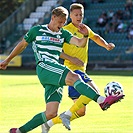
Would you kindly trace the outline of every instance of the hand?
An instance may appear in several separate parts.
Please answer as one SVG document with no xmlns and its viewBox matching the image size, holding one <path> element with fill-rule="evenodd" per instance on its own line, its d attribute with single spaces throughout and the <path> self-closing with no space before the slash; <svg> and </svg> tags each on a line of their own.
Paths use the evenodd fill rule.
<svg viewBox="0 0 133 133">
<path fill-rule="evenodd" d="M 84 66 L 84 63 L 82 61 L 75 57 L 72 57 L 70 61 L 71 62 L 75 65 L 80 66 Z"/>
<path fill-rule="evenodd" d="M 112 43 L 108 43 L 107 47 L 105 48 L 109 51 L 115 48 L 115 45 Z"/>
<path fill-rule="evenodd" d="M 6 70 L 4 69 L 6 69 L 9 62 L 8 63 L 5 59 L 4 61 L 0 62 L 0 69 Z"/>
<path fill-rule="evenodd" d="M 88 29 L 86 25 L 84 24 L 79 24 L 79 29 L 78 30 L 81 34 L 86 35 L 88 35 Z"/>
</svg>

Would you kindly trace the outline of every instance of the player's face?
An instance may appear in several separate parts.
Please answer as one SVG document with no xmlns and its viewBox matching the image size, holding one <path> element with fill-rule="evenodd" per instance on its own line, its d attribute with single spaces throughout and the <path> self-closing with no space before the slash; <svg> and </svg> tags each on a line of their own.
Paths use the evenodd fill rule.
<svg viewBox="0 0 133 133">
<path fill-rule="evenodd" d="M 67 17 L 60 17 L 54 16 L 53 21 L 53 31 L 58 32 L 64 25 L 66 23 Z"/>
<path fill-rule="evenodd" d="M 77 28 L 79 24 L 82 23 L 84 15 L 82 10 L 80 9 L 75 9 L 70 13 L 70 17 L 71 19 L 73 24 L 74 24 Z"/>
</svg>

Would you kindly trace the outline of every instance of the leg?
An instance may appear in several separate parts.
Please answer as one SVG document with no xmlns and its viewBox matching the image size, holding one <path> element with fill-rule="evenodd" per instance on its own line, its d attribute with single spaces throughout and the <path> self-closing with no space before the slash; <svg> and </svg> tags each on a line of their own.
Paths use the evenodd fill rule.
<svg viewBox="0 0 133 133">
<path fill-rule="evenodd" d="M 10 133 L 24 133 L 28 132 L 32 130 L 40 125 L 41 125 L 49 120 L 57 116 L 58 109 L 60 101 L 61 101 L 62 95 L 60 92 L 61 91 L 58 91 L 60 87 L 49 85 L 45 85 L 45 93 L 46 107 L 46 111 L 42 113 L 40 113 L 36 115 L 29 121 L 18 129 L 17 130 L 16 132 L 13 132 L 14 129 L 12 129 L 11 128 Z"/>
<path fill-rule="evenodd" d="M 86 111 L 86 106 L 83 107 L 76 112 L 77 116 L 77 117 L 74 118 L 74 119 L 84 116 Z M 93 82 L 95 81 L 90 80 L 86 83 L 89 85 L 99 94 L 100 94 L 99 90 L 95 83 Z M 74 103 L 78 100 L 76 99 L 72 101 L 74 101 Z M 82 79 L 84 80 L 83 77 Z M 84 99 L 83 98 L 83 100 L 84 100 Z M 91 101 L 91 100 L 90 99 L 90 101 Z"/>
<path fill-rule="evenodd" d="M 79 100 L 82 98 L 79 98 L 71 108 L 63 114 L 61 115 L 60 116 L 65 127 L 69 130 L 71 129 L 70 126 L 70 119 L 73 113 L 80 109 L 80 108 L 84 107 L 85 104 L 88 104 L 89 99 L 88 98 L 92 99 L 93 100 L 99 104 L 102 109 L 102 110 L 106 110 L 113 104 L 117 102 L 122 99 L 123 99 L 124 95 L 120 96 L 110 96 L 105 98 L 105 97 L 99 95 L 96 90 L 92 89 L 94 88 L 89 85 L 84 83 L 83 83 L 79 77 L 77 76 L 79 75 L 73 75 L 72 71 L 71 73 L 70 71 L 67 75 L 66 80 L 66 84 L 71 86 L 75 86 L 73 87 L 80 93 L 84 95 L 84 98 L 82 99 L 86 99 L 85 101 Z"/>
<path fill-rule="evenodd" d="M 59 102 L 50 102 L 46 104 L 46 109 L 45 113 L 47 120 L 49 120 L 57 116 L 58 109 L 59 105 Z"/>
<path fill-rule="evenodd" d="M 75 89 L 81 94 L 87 97 L 88 98 L 89 98 L 98 103 L 102 109 L 102 110 L 106 110 L 107 109 L 113 104 L 117 102 L 124 97 L 124 95 L 120 96 L 113 96 L 105 97 L 104 95 L 104 97 L 98 94 L 96 90 L 95 90 L 89 85 L 83 82 L 79 76 L 70 71 L 69 73 L 68 71 L 68 73 L 65 80 L 67 85 L 74 86 Z M 73 105 L 75 105 L 79 102 L 77 102 Z M 77 111 L 78 107 L 76 110 L 72 110 L 75 111 Z M 82 103 L 83 105 L 86 103 Z M 78 99 L 77 101 L 79 101 Z"/>
<path fill-rule="evenodd" d="M 56 124 L 62 123 L 61 119 L 58 117 L 57 117 L 53 118 L 54 119 L 48 121 L 48 122 L 42 125 L 42 133 L 48 133 L 51 127 Z M 79 75 L 80 75 L 80 76 L 85 83 L 90 84 L 93 88 L 94 89 L 98 92 L 98 90 L 96 86 L 88 76 L 88 75 L 83 72 L 79 70 L 73 71 L 76 73 Z M 69 86 L 68 88 L 69 96 L 74 102 L 75 103 L 80 96 L 80 94 L 76 89 L 75 90 L 73 86 Z M 85 115 L 86 107 L 87 106 L 84 106 L 76 112 L 73 113 L 70 119 L 70 121 L 71 121 L 75 119 L 79 118 Z M 80 97 L 80 100 L 84 101 L 83 100 L 87 101 L 86 100 L 85 98 L 84 100 L 84 96 L 82 96 L 82 100 Z M 90 99 L 89 101 L 91 101 Z"/>
<path fill-rule="evenodd" d="M 76 102 L 70 109 L 70 111 L 67 111 L 66 114 L 70 116 L 69 119 L 72 120 L 76 118 L 77 117 L 79 116 L 74 116 L 74 114 L 77 110 L 78 112 L 80 108 L 84 108 L 86 106 L 83 106 L 87 104 L 91 101 L 90 100 L 89 98 L 85 96 L 81 96 Z M 98 95 L 99 92 L 96 86 L 93 81 L 88 81 L 90 82 L 85 81 L 89 84 L 87 87 L 89 86 L 94 92 Z M 53 120 L 47 121 L 51 124 L 47 126 L 51 126 L 49 127 L 48 128 L 48 129 L 55 124 L 60 123 L 61 123 L 61 121 L 59 117 L 54 118 Z M 98 96 L 101 98 L 97 100 L 99 101 L 97 102 L 101 103 L 103 102 L 105 98 L 103 97 Z M 114 99 L 109 103 L 112 104 L 121 98 L 123 97 L 119 97 L 119 98 Z M 63 123 L 66 127 L 67 128 L 70 130 L 70 125 L 68 121 L 66 125 L 66 123 Z M 81 110 L 84 112 L 82 113 L 85 113 L 85 109 Z M 62 115 L 60 116 L 61 118 L 62 120 Z"/>
<path fill-rule="evenodd" d="M 62 98 L 62 87 L 59 86 L 63 86 L 65 83 L 65 81 L 60 81 L 62 77 L 62 75 L 66 76 L 66 75 L 69 70 L 64 66 L 57 63 L 45 62 L 40 62 L 37 66 L 37 74 L 39 79 L 41 83 L 45 89 L 45 95 L 46 107 L 46 111 L 42 113 L 40 113 L 36 115 L 29 121 L 18 129 L 16 128 L 11 129 L 10 132 L 11 133 L 25 133 L 32 130 L 40 125 L 41 125 L 46 122 L 47 122 L 47 120 L 51 119 L 56 116 L 57 116 L 58 107 L 60 102 Z M 53 77 L 55 78 L 51 80 L 51 77 Z M 61 82 L 62 84 L 59 83 Z"/>
<path fill-rule="evenodd" d="M 83 81 L 89 85 L 99 94 L 100 94 L 99 91 L 98 87 L 96 85 L 89 76 L 85 73 L 79 70 L 75 70 L 74 72 L 78 74 L 82 79 Z M 76 102 L 80 95 L 80 94 L 73 86 L 69 86 L 68 88 L 68 92 L 70 93 L 68 93 L 70 98 L 74 101 L 74 104 Z M 75 115 L 72 115 L 74 116 L 70 119 L 75 119 L 85 115 L 86 107 L 85 105 L 84 107 L 83 107 L 76 112 L 75 111 Z M 82 100 L 84 100 L 83 98 Z"/>
<path fill-rule="evenodd" d="M 66 77 L 65 81 L 67 85 L 72 86 L 81 94 L 84 95 L 89 98 L 95 101 L 97 101 L 97 100 L 100 95 L 98 95 L 96 91 L 89 85 L 83 82 L 83 81 L 79 75 L 74 73 L 75 72 L 70 72 L 72 71 L 68 72 L 67 76 Z"/>
<path fill-rule="evenodd" d="M 95 100 L 93 101 L 97 101 L 97 98 L 100 96 L 96 93 L 97 92 L 93 90 L 93 88 L 83 82 L 79 75 L 73 72 L 64 66 L 62 65 L 61 64 L 48 62 L 47 66 L 46 64 L 47 62 L 44 64 L 42 61 L 39 65 L 38 63 L 37 71 L 38 75 L 39 78 L 41 83 L 44 84 L 50 84 L 63 86 L 64 85 L 74 86 L 74 87 L 79 93 L 88 97 L 89 98 Z M 51 69 L 52 67 L 52 69 L 47 70 L 48 68 L 49 65 Z M 51 80 L 51 77 L 54 77 L 54 80 Z M 42 72 L 43 70 L 43 74 Z M 83 88 L 85 89 L 82 89 Z"/>
</svg>

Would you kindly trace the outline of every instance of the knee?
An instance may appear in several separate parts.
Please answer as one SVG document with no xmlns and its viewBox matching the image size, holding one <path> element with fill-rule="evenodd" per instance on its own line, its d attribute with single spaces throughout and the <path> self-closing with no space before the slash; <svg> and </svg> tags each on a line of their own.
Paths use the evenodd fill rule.
<svg viewBox="0 0 133 133">
<path fill-rule="evenodd" d="M 45 111 L 47 120 L 51 119 L 57 116 L 57 112 L 47 111 L 46 112 Z"/>
<path fill-rule="evenodd" d="M 66 85 L 73 86 L 73 85 L 76 81 L 80 79 L 80 76 L 79 75 L 75 73 L 70 71 L 67 75 L 65 80 L 66 84 Z"/>
<path fill-rule="evenodd" d="M 79 117 L 85 116 L 86 112 L 86 107 L 84 105 L 84 107 L 80 109 L 76 112 Z"/>
<path fill-rule="evenodd" d="M 85 114 L 85 111 L 80 110 L 78 111 L 77 112 L 78 116 L 81 117 L 85 116 L 86 112 Z"/>
</svg>

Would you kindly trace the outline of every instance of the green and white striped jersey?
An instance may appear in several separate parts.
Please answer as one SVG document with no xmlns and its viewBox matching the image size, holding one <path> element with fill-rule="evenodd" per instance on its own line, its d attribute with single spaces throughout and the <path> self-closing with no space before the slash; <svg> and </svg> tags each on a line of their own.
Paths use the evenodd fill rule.
<svg viewBox="0 0 133 133">
<path fill-rule="evenodd" d="M 32 48 L 34 52 L 36 63 L 38 63 L 40 61 L 57 61 L 55 62 L 59 61 L 59 58 L 60 54 L 62 51 L 63 44 L 64 42 L 69 43 L 69 42 L 73 35 L 68 31 L 61 28 L 59 32 L 53 32 L 49 29 L 47 25 L 38 25 L 33 27 L 25 34 L 24 38 L 28 43 L 32 43 Z"/>
</svg>

